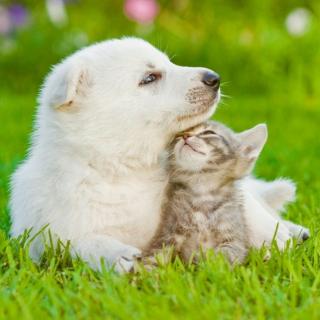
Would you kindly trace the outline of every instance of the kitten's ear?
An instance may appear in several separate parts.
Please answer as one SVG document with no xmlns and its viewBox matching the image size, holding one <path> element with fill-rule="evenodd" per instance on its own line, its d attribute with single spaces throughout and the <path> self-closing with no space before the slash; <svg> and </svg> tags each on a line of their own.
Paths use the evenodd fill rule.
<svg viewBox="0 0 320 320">
<path fill-rule="evenodd" d="M 267 131 L 267 126 L 264 124 L 260 124 L 237 135 L 240 140 L 239 153 L 239 158 L 235 173 L 237 177 L 238 176 L 242 176 L 248 174 L 252 171 L 254 165 L 267 139 L 268 132 Z"/>
<path fill-rule="evenodd" d="M 90 85 L 89 72 L 82 64 L 73 64 L 64 62 L 61 64 L 56 66 L 49 75 L 46 80 L 40 96 L 40 103 L 46 105 L 59 111 L 71 111 L 75 105 L 78 98 L 85 95 Z"/>
<path fill-rule="evenodd" d="M 261 152 L 266 142 L 268 134 L 267 128 L 266 124 L 258 124 L 258 125 L 248 130 L 242 132 L 238 134 L 238 138 L 241 140 L 240 148 L 241 155 L 249 159 L 256 160 Z"/>
</svg>

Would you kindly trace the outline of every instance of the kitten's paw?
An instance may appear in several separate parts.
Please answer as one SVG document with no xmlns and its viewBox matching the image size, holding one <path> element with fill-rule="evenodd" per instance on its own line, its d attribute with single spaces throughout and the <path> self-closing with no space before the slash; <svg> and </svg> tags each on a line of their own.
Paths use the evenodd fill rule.
<svg viewBox="0 0 320 320">
<path fill-rule="evenodd" d="M 158 263 L 155 257 L 156 256 L 150 255 L 146 256 L 139 257 L 139 259 L 135 259 L 134 263 L 133 272 L 135 273 L 146 272 L 144 271 L 150 272 L 158 266 Z"/>
<path fill-rule="evenodd" d="M 149 272 L 156 268 L 156 267 L 163 266 L 169 264 L 172 260 L 174 256 L 174 248 L 170 246 L 151 252 L 145 253 L 144 253 L 142 257 L 135 263 L 134 268 L 134 272 L 138 272 L 142 270 L 149 271 Z"/>
</svg>

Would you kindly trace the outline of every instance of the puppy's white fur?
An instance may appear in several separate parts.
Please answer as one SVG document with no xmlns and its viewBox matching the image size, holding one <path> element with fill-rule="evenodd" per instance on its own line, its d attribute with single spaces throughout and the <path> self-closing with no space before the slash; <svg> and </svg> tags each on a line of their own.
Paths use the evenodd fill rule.
<svg viewBox="0 0 320 320">
<path fill-rule="evenodd" d="M 182 67 L 172 64 L 167 56 L 142 40 L 129 38 L 103 42 L 81 50 L 54 67 L 46 80 L 40 97 L 35 129 L 28 157 L 12 177 L 11 209 L 12 223 L 11 233 L 15 237 L 31 226 L 35 232 L 48 223 L 53 233 L 62 239 L 71 239 L 74 251 L 94 266 L 98 265 L 101 257 L 108 264 L 115 263 L 118 270 L 130 268 L 129 261 L 151 238 L 158 224 L 162 195 L 167 179 L 158 157 L 175 134 L 210 117 L 215 109 L 219 94 L 213 99 L 212 88 L 206 87 L 201 80 L 206 69 Z M 143 86 L 138 85 L 148 72 L 159 72 L 163 76 L 158 82 Z M 203 91 L 198 103 L 188 97 L 190 90 L 201 87 Z M 41 254 L 42 246 L 36 242 L 31 249 L 31 255 L 36 258 Z"/>
<path fill-rule="evenodd" d="M 219 95 L 213 100 L 201 80 L 205 68 L 191 68 L 174 65 L 164 54 L 142 40 L 130 38 L 107 41 L 82 49 L 54 67 L 46 80 L 40 96 L 35 128 L 28 157 L 19 167 L 12 177 L 11 211 L 12 223 L 11 233 L 14 237 L 31 227 L 34 233 L 48 223 L 53 234 L 64 240 L 71 240 L 73 250 L 94 267 L 99 268 L 101 258 L 108 265 L 115 264 L 117 271 L 128 270 L 132 267 L 132 260 L 149 241 L 158 225 L 163 192 L 167 182 L 167 176 L 161 165 L 160 156 L 172 137 L 178 132 L 208 119 L 214 112 Z M 253 220 L 256 230 L 265 229 L 263 220 L 256 217 L 267 217 L 269 222 L 264 241 L 269 241 L 279 221 L 261 208 L 257 200 L 255 210 L 247 218 Z M 163 76 L 158 82 L 139 87 L 140 80 L 149 72 L 160 72 Z M 31 248 L 31 256 L 35 258 L 41 256 L 42 244 L 39 237 Z M 198 100 L 188 98 L 195 87 L 204 90 Z M 286 233 L 282 238 L 290 238 L 288 229 Z"/>
<path fill-rule="evenodd" d="M 286 226 L 286 227 L 295 238 L 302 239 L 307 239 L 310 235 L 310 230 L 302 226 L 281 218 L 280 213 L 285 210 L 285 206 L 289 203 L 294 201 L 296 196 L 296 188 L 295 184 L 291 180 L 284 178 L 280 178 L 275 180 L 271 182 L 267 182 L 262 180 L 258 180 L 251 177 L 244 181 L 244 187 L 246 190 L 246 194 L 251 194 L 267 212 L 280 222 L 279 229 L 279 233 L 283 231 L 281 231 L 282 226 Z M 257 236 L 261 237 L 262 233 L 258 232 Z M 257 224 L 253 224 L 252 228 L 258 231 L 254 227 Z M 282 236 L 279 234 L 280 238 Z"/>
</svg>

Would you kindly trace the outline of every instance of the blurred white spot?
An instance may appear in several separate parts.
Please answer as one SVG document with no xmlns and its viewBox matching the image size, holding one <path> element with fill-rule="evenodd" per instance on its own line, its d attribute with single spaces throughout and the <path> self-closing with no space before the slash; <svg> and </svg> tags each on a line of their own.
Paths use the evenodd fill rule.
<svg viewBox="0 0 320 320">
<path fill-rule="evenodd" d="M 310 11 L 304 8 L 298 8 L 294 10 L 287 16 L 285 23 L 287 29 L 290 34 L 294 36 L 301 36 L 307 32 L 310 26 L 310 20 L 311 16 Z"/>
<path fill-rule="evenodd" d="M 240 44 L 245 45 L 250 45 L 253 41 L 253 34 L 250 30 L 246 29 L 242 31 L 239 36 L 239 40 Z"/>
<path fill-rule="evenodd" d="M 62 55 L 66 55 L 70 53 L 71 51 L 69 50 L 74 50 L 82 47 L 87 45 L 89 41 L 88 36 L 86 33 L 82 32 L 69 32 L 65 34 L 64 34 L 57 45 L 54 46 L 53 49 L 56 53 L 57 52 Z"/>
<path fill-rule="evenodd" d="M 53 24 L 57 26 L 62 26 L 66 24 L 67 22 L 67 15 L 64 2 L 63 0 L 46 0 L 46 7 L 48 15 Z"/>
<path fill-rule="evenodd" d="M 1 42 L 0 49 L 1 54 L 8 55 L 12 53 L 16 48 L 17 46 L 17 42 L 12 40 L 13 39 L 7 38 L 3 41 Z"/>
<path fill-rule="evenodd" d="M 154 30 L 154 26 L 153 23 L 149 23 L 151 24 L 137 24 L 136 29 L 136 33 L 140 35 L 141 36 L 143 36 L 149 34 Z"/>
<path fill-rule="evenodd" d="M 88 44 L 88 37 L 86 33 L 82 32 L 77 32 L 79 33 L 74 33 L 73 40 L 73 44 L 74 42 L 75 47 L 80 48 Z"/>
</svg>

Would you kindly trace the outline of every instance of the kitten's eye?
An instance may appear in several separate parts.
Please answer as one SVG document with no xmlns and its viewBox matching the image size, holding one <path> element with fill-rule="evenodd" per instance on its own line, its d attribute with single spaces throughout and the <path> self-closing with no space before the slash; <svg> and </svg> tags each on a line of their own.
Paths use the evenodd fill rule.
<svg viewBox="0 0 320 320">
<path fill-rule="evenodd" d="M 161 79 L 162 76 L 161 73 L 151 73 L 147 75 L 140 81 L 139 85 L 145 85 L 153 82 L 157 80 Z"/>
<path fill-rule="evenodd" d="M 217 133 L 212 130 L 206 130 L 202 132 L 201 135 L 217 135 L 215 134 Z"/>
</svg>

